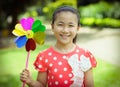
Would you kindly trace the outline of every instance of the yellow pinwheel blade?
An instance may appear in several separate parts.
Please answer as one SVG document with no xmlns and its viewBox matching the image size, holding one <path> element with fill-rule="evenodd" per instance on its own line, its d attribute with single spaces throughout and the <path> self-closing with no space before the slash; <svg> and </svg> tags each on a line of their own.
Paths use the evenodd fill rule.
<svg viewBox="0 0 120 87">
<path fill-rule="evenodd" d="M 21 25 L 22 24 L 16 24 L 15 28 L 12 32 L 13 34 L 17 36 L 21 36 L 26 35 L 26 32 Z"/>
</svg>

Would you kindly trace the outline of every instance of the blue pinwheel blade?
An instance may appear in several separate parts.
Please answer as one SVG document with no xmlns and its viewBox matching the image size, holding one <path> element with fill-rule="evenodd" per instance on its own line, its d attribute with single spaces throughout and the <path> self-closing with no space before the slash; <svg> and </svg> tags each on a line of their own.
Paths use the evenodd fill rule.
<svg viewBox="0 0 120 87">
<path fill-rule="evenodd" d="M 15 40 L 15 42 L 18 48 L 20 48 L 24 46 L 26 44 L 27 40 L 26 36 L 19 36 L 21 37 L 17 37 Z"/>
</svg>

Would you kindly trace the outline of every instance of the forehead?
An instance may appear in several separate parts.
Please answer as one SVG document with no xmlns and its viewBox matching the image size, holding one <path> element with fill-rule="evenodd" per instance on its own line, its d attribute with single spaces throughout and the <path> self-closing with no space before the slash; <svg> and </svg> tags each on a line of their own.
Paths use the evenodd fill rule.
<svg viewBox="0 0 120 87">
<path fill-rule="evenodd" d="M 58 13 L 57 13 L 55 17 L 55 20 L 68 20 L 71 21 L 69 20 L 76 22 L 74 21 L 78 21 L 77 16 L 75 13 L 68 11 L 63 11 Z"/>
</svg>

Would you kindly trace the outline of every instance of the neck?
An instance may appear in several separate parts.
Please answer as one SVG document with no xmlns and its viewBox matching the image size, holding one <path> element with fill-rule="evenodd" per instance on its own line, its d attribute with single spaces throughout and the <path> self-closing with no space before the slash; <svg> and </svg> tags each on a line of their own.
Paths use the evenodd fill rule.
<svg viewBox="0 0 120 87">
<path fill-rule="evenodd" d="M 74 50 L 75 46 L 75 44 L 73 43 L 65 45 L 63 44 L 56 43 L 54 47 L 55 50 L 62 53 L 68 53 Z"/>
</svg>

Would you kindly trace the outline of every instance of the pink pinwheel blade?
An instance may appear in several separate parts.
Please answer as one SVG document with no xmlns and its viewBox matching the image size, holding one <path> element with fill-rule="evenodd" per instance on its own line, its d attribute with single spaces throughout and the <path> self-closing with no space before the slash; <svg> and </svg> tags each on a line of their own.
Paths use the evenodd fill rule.
<svg viewBox="0 0 120 87">
<path fill-rule="evenodd" d="M 22 26 L 25 30 L 31 30 L 32 29 L 32 25 L 34 21 L 34 19 L 30 17 L 31 18 L 24 19 L 26 18 L 22 18 L 20 21 L 20 22 Z"/>
<path fill-rule="evenodd" d="M 27 40 L 26 36 L 20 36 L 22 37 L 17 37 L 15 40 L 15 44 L 16 44 L 18 48 L 20 48 L 24 46 L 26 44 Z"/>
<path fill-rule="evenodd" d="M 29 38 L 25 46 L 26 47 L 26 51 L 30 52 L 28 51 L 32 50 L 35 50 L 36 46 L 36 45 L 35 41 L 31 38 L 30 40 Z"/>
</svg>

